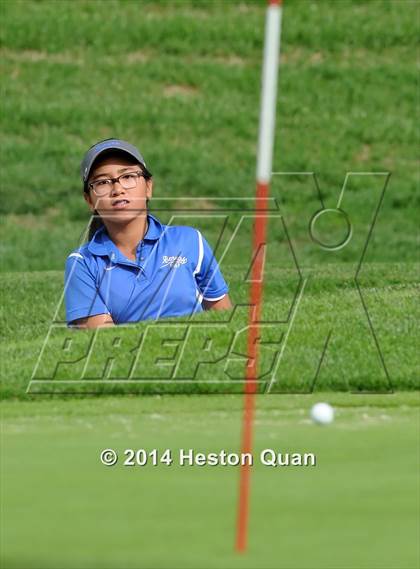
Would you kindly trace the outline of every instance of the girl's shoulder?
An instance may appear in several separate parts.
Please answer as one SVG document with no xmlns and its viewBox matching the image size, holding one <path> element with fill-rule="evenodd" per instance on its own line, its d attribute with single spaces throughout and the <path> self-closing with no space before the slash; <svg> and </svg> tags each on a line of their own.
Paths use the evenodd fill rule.
<svg viewBox="0 0 420 569">
<path fill-rule="evenodd" d="M 176 236 L 187 237 L 197 236 L 198 232 L 199 233 L 198 229 L 188 225 L 162 225 L 163 229 L 163 233 L 170 235 L 171 237 Z"/>
<path fill-rule="evenodd" d="M 81 246 L 75 249 L 68 254 L 67 259 L 67 260 L 74 259 L 85 259 L 91 255 L 88 248 L 89 243 L 86 243 Z"/>
<path fill-rule="evenodd" d="M 83 271 L 81 272 L 97 273 L 97 261 L 92 253 L 89 249 L 89 242 L 88 242 L 70 252 L 66 259 L 65 267 L 67 272 L 71 270 L 71 272 L 78 272 Z"/>
<path fill-rule="evenodd" d="M 203 247 L 203 237 L 199 229 L 188 225 L 163 225 L 163 230 L 160 239 L 162 246 L 175 245 L 175 244 L 182 249 L 186 248 L 192 252 L 199 254 Z"/>
<path fill-rule="evenodd" d="M 67 257 L 67 263 L 72 260 L 77 260 L 82 261 L 89 266 L 90 264 L 95 263 L 96 258 L 107 254 L 108 252 L 104 236 L 104 227 L 100 227 L 91 238 L 91 239 L 72 251 L 70 253 Z"/>
</svg>

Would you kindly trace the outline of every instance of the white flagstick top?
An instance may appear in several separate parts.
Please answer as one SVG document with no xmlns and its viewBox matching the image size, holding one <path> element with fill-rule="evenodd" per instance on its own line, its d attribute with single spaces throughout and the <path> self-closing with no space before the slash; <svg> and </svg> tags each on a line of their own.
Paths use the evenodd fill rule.
<svg viewBox="0 0 420 569">
<path fill-rule="evenodd" d="M 274 139 L 276 108 L 278 67 L 279 57 L 281 26 L 282 7 L 280 2 L 275 0 L 271 0 L 267 9 L 266 19 L 262 85 L 260 118 L 257 161 L 257 182 L 265 184 L 269 183 L 271 176 Z"/>
</svg>

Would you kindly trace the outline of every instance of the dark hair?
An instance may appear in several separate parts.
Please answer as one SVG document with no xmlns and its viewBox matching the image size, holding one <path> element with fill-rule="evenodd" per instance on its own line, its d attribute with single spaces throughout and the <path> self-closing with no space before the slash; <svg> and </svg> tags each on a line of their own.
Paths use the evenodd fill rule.
<svg viewBox="0 0 420 569">
<path fill-rule="evenodd" d="M 104 224 L 96 210 L 91 216 L 88 233 L 88 242 L 92 239 L 97 230 L 101 228 Z M 117 155 L 118 157 L 122 157 L 127 160 L 131 158 L 127 153 L 116 150 L 108 150 L 110 151 L 103 152 L 95 161 L 92 165 L 91 170 L 102 160 L 107 157 Z M 143 172 L 144 178 L 147 181 L 152 178 L 152 174 L 145 166 L 140 163 L 134 158 L 132 158 L 132 164 L 137 164 Z M 89 189 L 88 182 L 85 182 L 83 189 L 84 193 L 89 193 Z M 146 207 L 148 210 L 148 204 L 149 200 L 147 198 L 146 203 Z"/>
</svg>

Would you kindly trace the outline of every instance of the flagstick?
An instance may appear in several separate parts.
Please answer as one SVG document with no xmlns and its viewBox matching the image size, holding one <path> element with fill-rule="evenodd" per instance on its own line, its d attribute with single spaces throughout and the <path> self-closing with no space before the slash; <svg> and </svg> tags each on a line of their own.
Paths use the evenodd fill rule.
<svg viewBox="0 0 420 569">
<path fill-rule="evenodd" d="M 248 360 L 246 371 L 242 433 L 242 453 L 252 453 L 253 433 L 253 423 L 255 407 L 255 396 L 257 389 L 259 323 L 261 311 L 267 219 L 266 215 L 272 167 L 276 106 L 278 66 L 280 45 L 282 7 L 281 0 L 269 0 L 266 17 L 260 118 L 256 178 L 256 210 L 264 212 L 255 216 L 253 235 L 253 243 L 250 302 L 248 344 L 247 349 Z M 237 518 L 236 548 L 238 552 L 244 552 L 247 546 L 250 491 L 250 464 L 241 465 L 240 473 L 239 496 Z"/>
</svg>

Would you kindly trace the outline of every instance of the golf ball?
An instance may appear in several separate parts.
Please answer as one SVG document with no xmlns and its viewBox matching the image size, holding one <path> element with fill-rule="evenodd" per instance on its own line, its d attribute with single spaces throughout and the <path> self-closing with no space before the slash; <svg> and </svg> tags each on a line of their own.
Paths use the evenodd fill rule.
<svg viewBox="0 0 420 569">
<path fill-rule="evenodd" d="M 311 418 L 315 423 L 319 424 L 324 425 L 332 423 L 334 416 L 334 409 L 329 404 L 324 402 L 314 404 L 312 408 L 310 414 Z"/>
</svg>

